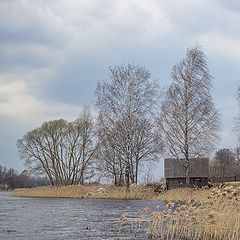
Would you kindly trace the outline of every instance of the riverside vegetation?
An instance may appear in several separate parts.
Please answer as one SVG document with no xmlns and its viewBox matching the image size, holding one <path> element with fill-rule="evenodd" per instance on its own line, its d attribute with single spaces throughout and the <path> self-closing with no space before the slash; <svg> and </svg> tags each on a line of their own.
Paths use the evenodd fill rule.
<svg viewBox="0 0 240 240">
<path fill-rule="evenodd" d="M 123 212 L 120 218 L 120 232 L 124 227 L 124 225 L 131 224 L 134 232 L 137 233 L 143 224 L 147 230 L 146 236 L 151 239 L 161 239 L 167 240 L 171 239 L 178 240 L 227 240 L 236 240 L 240 239 L 240 187 L 227 186 L 223 188 L 213 188 L 212 190 L 200 189 L 196 190 L 190 189 L 183 189 L 171 190 L 166 193 L 158 195 L 155 199 L 168 201 L 163 211 L 157 208 L 150 214 L 150 219 L 146 218 L 148 209 L 144 209 L 137 220 L 134 222 L 128 220 L 128 210 Z"/>
</svg>

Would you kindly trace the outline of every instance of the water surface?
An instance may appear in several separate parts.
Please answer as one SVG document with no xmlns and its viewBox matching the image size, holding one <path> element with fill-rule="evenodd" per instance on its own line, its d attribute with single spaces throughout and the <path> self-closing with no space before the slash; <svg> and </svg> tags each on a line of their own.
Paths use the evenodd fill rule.
<svg viewBox="0 0 240 240">
<path fill-rule="evenodd" d="M 130 207 L 129 215 L 132 220 L 136 219 L 144 208 L 147 207 L 152 210 L 157 206 L 164 207 L 163 203 L 155 201 L 120 200 L 97 200 L 56 198 L 58 199 L 36 198 L 23 198 L 11 196 L 10 192 L 0 192 L 0 240 L 60 240 L 83 239 L 97 240 L 100 239 L 146 239 L 146 228 L 134 233 L 131 225 L 126 225 L 119 234 L 119 218 L 122 212 L 128 207 Z"/>
</svg>

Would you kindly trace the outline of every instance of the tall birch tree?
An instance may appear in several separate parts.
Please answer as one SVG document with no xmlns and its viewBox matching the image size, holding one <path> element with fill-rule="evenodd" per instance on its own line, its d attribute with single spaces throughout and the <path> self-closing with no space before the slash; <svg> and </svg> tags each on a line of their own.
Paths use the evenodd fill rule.
<svg viewBox="0 0 240 240">
<path fill-rule="evenodd" d="M 162 104 L 158 120 L 158 126 L 160 137 L 163 137 L 164 146 L 167 155 L 178 159 L 185 166 L 186 180 L 186 185 L 190 186 L 190 177 L 189 168 L 190 160 L 194 158 L 205 157 L 209 155 L 214 149 L 216 143 L 219 137 L 220 120 L 219 115 L 216 109 L 211 95 L 212 85 L 212 77 L 209 72 L 206 56 L 199 46 L 195 46 L 192 48 L 187 50 L 186 57 L 178 64 L 173 67 L 172 74 L 172 78 L 173 82 L 165 93 L 165 97 Z"/>
</svg>

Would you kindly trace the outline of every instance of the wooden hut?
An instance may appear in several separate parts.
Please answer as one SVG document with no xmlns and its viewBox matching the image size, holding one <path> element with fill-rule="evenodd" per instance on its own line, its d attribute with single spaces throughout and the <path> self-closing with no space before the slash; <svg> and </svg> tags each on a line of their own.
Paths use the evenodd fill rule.
<svg viewBox="0 0 240 240">
<path fill-rule="evenodd" d="M 164 162 L 164 171 L 166 182 L 166 188 L 169 189 L 182 187 L 186 187 L 186 173 L 184 165 L 184 159 L 167 158 Z M 190 173 L 190 185 L 192 186 L 196 186 L 201 187 L 207 185 L 207 184 L 209 180 L 209 158 L 193 158 L 189 160 L 190 168 L 189 167 Z"/>
</svg>

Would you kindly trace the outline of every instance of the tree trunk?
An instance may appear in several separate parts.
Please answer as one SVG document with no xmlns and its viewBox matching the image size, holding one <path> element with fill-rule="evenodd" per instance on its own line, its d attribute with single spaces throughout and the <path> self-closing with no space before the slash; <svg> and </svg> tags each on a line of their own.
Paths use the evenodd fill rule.
<svg viewBox="0 0 240 240">
<path fill-rule="evenodd" d="M 138 171 L 139 161 L 140 160 L 136 159 L 135 173 L 135 181 L 136 185 L 138 182 Z"/>
<path fill-rule="evenodd" d="M 189 189 L 190 185 L 190 172 L 189 165 L 189 161 L 188 156 L 185 161 L 185 166 L 186 180 L 186 187 L 188 187 Z"/>
<path fill-rule="evenodd" d="M 125 178 L 126 186 L 127 190 L 129 190 L 130 182 L 130 175 L 129 177 L 130 173 L 129 175 L 130 171 L 130 167 L 128 163 L 126 166 L 125 173 Z"/>
<path fill-rule="evenodd" d="M 190 187 L 190 180 L 189 167 L 186 167 L 186 187 Z"/>
<path fill-rule="evenodd" d="M 117 186 L 118 184 L 117 176 L 116 173 L 113 174 L 114 178 L 114 185 Z"/>
</svg>

